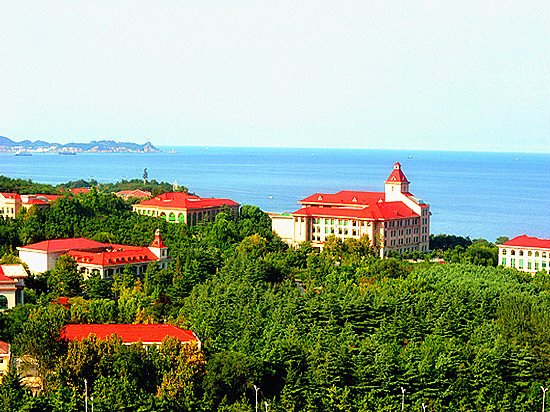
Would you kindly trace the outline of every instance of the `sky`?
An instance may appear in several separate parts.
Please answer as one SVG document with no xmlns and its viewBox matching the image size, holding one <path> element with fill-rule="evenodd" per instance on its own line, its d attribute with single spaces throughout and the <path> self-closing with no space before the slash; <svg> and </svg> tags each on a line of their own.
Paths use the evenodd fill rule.
<svg viewBox="0 0 550 412">
<path fill-rule="evenodd" d="M 41 139 L 61 143 L 108 139 L 142 143 L 149 141 L 158 146 L 249 146 L 543 152 L 550 152 L 550 1 L 385 1 L 286 1 L 88 0 L 2 1 L 0 16 L 0 134 L 17 141 Z"/>
</svg>

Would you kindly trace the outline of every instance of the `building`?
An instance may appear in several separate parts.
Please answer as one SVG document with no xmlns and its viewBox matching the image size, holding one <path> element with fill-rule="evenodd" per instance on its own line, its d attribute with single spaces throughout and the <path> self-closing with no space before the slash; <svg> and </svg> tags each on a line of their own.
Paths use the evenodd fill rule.
<svg viewBox="0 0 550 412">
<path fill-rule="evenodd" d="M 0 341 L 0 383 L 2 382 L 4 375 L 8 374 L 10 363 L 11 357 L 10 344 L 6 342 L 2 341 Z"/>
<path fill-rule="evenodd" d="M 113 335 L 117 335 L 121 339 L 123 344 L 128 345 L 139 342 L 146 346 L 159 346 L 166 337 L 172 337 L 179 340 L 184 344 L 196 344 L 199 349 L 201 348 L 201 342 L 193 331 L 189 330 L 185 330 L 170 324 L 68 324 L 61 331 L 61 338 L 69 341 L 80 340 L 87 338 L 91 335 L 95 335 L 99 339 L 104 340 Z"/>
<path fill-rule="evenodd" d="M 502 244 L 498 245 L 499 251 L 498 264 L 507 267 L 514 268 L 521 271 L 532 273 L 539 271 L 545 271 L 550 273 L 550 239 L 542 239 L 528 236 L 524 234 L 516 237 Z"/>
<path fill-rule="evenodd" d="M 36 194 L 20 195 L 16 193 L 8 193 L 2 192 L 0 195 L 0 216 L 7 218 L 16 218 L 22 209 L 27 209 L 31 207 L 46 208 L 50 206 L 50 203 L 62 196 L 60 195 Z"/>
<path fill-rule="evenodd" d="M 216 215 L 226 208 L 235 218 L 238 214 L 240 205 L 232 200 L 219 198 L 204 198 L 182 192 L 168 192 L 133 205 L 133 210 L 138 213 L 143 215 L 162 218 L 169 222 L 178 223 L 185 223 L 191 226 L 199 223 L 202 221 L 213 221 Z"/>
<path fill-rule="evenodd" d="M 151 192 L 137 189 L 133 190 L 123 190 L 115 193 L 115 195 L 124 199 L 130 199 L 128 198 L 137 199 L 147 199 L 151 197 L 152 196 Z"/>
<path fill-rule="evenodd" d="M 341 239 L 368 237 L 375 248 L 384 256 L 391 251 L 402 253 L 413 251 L 429 251 L 430 217 L 429 205 L 409 192 L 409 182 L 402 171 L 400 163 L 396 162 L 393 170 L 385 182 L 385 192 L 343 191 L 332 194 L 316 193 L 299 201 L 301 208 L 290 214 L 271 214 L 273 230 L 288 244 L 295 246 L 302 242 L 311 242 L 312 246 L 321 248 L 328 237 L 333 235 Z"/>
<path fill-rule="evenodd" d="M 57 258 L 65 253 L 74 258 L 79 268 L 86 277 L 97 271 L 102 278 L 111 276 L 122 271 L 127 266 L 132 267 L 137 275 L 143 274 L 150 262 L 157 262 L 160 268 L 166 268 L 170 260 L 167 247 L 163 242 L 161 232 L 157 229 L 154 239 L 150 246 L 146 247 L 133 246 L 103 243 L 84 238 L 74 238 L 47 240 L 18 248 L 20 259 L 26 264 L 32 273 L 41 273 L 54 268 Z"/>
<path fill-rule="evenodd" d="M 28 276 L 22 264 L 6 264 L 4 265 L 0 265 L 0 310 L 13 308 L 17 304 L 24 304 L 24 281 Z"/>
</svg>

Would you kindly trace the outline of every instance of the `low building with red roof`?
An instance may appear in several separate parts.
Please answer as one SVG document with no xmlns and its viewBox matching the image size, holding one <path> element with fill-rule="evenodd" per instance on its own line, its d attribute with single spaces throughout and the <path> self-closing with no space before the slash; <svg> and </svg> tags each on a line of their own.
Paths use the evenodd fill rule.
<svg viewBox="0 0 550 412">
<path fill-rule="evenodd" d="M 535 273 L 539 271 L 545 271 L 550 273 L 550 239 L 543 239 L 535 237 L 531 237 L 524 234 L 509 240 L 502 244 L 498 245 L 499 253 L 498 263 L 503 266 L 517 269 L 524 272 Z"/>
<path fill-rule="evenodd" d="M 144 345 L 148 346 L 155 345 L 160 345 L 166 337 L 171 337 L 180 341 L 184 344 L 196 344 L 199 349 L 201 348 L 201 342 L 193 331 L 189 330 L 185 330 L 173 325 L 167 324 L 68 324 L 61 331 L 61 338 L 68 341 L 81 340 L 94 335 L 100 340 L 104 340 L 113 335 L 118 336 L 122 341 L 122 343 L 127 345 L 140 342 Z"/>
<path fill-rule="evenodd" d="M 24 281 L 28 276 L 22 264 L 6 264 L 4 265 L 0 265 L 0 310 L 9 309 L 13 308 L 17 304 L 24 304 Z"/>
<path fill-rule="evenodd" d="M 115 193 L 115 195 L 124 199 L 134 198 L 135 199 L 147 199 L 151 197 L 152 193 L 148 191 L 138 190 L 140 189 L 136 189 L 134 190 L 123 190 Z"/>
<path fill-rule="evenodd" d="M 61 195 L 31 194 L 21 195 L 17 193 L 10 193 L 0 192 L 0 217 L 9 218 L 15 218 L 18 216 L 22 209 L 27 209 L 31 207 L 44 208 L 49 207 L 51 202 L 62 196 Z"/>
<path fill-rule="evenodd" d="M 169 222 L 178 223 L 185 223 L 189 225 L 195 225 L 203 221 L 210 221 L 214 220 L 215 216 L 225 208 L 234 216 L 238 216 L 239 204 L 231 199 L 217 198 L 202 198 L 198 196 L 182 192 L 167 192 L 152 198 L 133 205 L 133 210 L 138 213 L 143 215 L 162 218 Z"/>
<path fill-rule="evenodd" d="M 73 238 L 48 240 L 25 246 L 19 247 L 19 257 L 29 268 L 32 273 L 41 273 L 54 268 L 56 261 L 60 255 L 66 254 L 74 258 L 79 268 L 83 273 L 85 277 L 95 272 L 99 273 L 101 277 L 109 277 L 123 270 L 126 265 L 133 268 L 138 276 L 144 273 L 148 264 L 157 261 L 160 268 L 167 267 L 170 260 L 167 247 L 163 241 L 160 231 L 156 230 L 154 239 L 150 246 L 144 247 L 104 243 L 85 238 Z"/>
<path fill-rule="evenodd" d="M 358 239 L 366 235 L 383 256 L 392 250 L 401 253 L 409 251 L 429 251 L 430 217 L 429 205 L 413 195 L 409 191 L 409 182 L 401 169 L 401 165 L 397 161 L 391 173 L 385 182 L 385 192 L 350 191 L 346 190 L 335 193 L 315 193 L 299 201 L 301 208 L 289 214 L 271 214 L 273 230 L 285 241 L 293 246 L 303 242 L 310 242 L 315 247 L 322 248 L 324 242 L 331 234 L 342 239 L 353 238 Z"/>
</svg>

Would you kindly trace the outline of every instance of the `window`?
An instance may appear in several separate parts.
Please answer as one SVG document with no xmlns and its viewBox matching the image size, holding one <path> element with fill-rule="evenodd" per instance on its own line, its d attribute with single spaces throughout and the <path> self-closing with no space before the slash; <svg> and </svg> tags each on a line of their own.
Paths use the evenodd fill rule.
<svg viewBox="0 0 550 412">
<path fill-rule="evenodd" d="M 500 263 L 504 266 L 506 266 L 506 258 L 502 258 L 502 263 Z"/>
<path fill-rule="evenodd" d="M 518 266 L 521 270 L 524 266 L 524 262 L 523 259 L 519 259 L 519 264 Z"/>
<path fill-rule="evenodd" d="M 502 249 L 502 255 L 506 255 L 507 254 L 507 250 L 506 249 Z"/>
<path fill-rule="evenodd" d="M 529 261 L 527 263 L 527 269 L 530 269 L 528 270 L 532 269 L 532 263 L 533 262 Z"/>
</svg>

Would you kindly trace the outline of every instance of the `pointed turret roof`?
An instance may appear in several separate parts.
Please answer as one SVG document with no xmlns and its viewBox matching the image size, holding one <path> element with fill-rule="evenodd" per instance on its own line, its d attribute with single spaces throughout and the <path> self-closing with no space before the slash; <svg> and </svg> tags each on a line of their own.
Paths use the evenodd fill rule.
<svg viewBox="0 0 550 412">
<path fill-rule="evenodd" d="M 155 236 L 153 241 L 150 246 L 150 247 L 161 248 L 166 248 L 166 246 L 163 242 L 162 236 L 159 228 L 155 232 Z"/>
<path fill-rule="evenodd" d="M 410 183 L 407 179 L 403 172 L 401 170 L 401 166 L 399 162 L 395 162 L 394 168 L 392 172 L 389 176 L 385 183 Z"/>
</svg>

